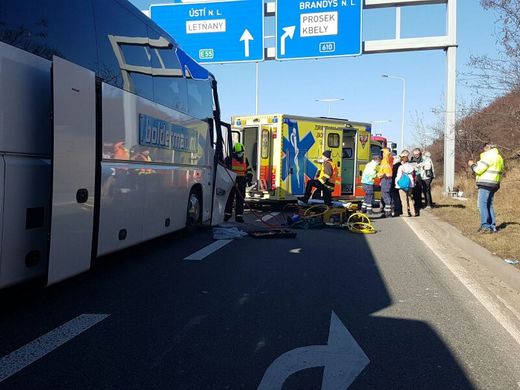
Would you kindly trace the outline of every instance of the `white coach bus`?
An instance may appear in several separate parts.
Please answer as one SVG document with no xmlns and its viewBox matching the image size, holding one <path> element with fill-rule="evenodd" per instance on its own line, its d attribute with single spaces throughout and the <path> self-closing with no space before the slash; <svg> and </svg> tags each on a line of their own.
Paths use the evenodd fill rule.
<svg viewBox="0 0 520 390">
<path fill-rule="evenodd" d="M 95 258 L 192 225 L 221 221 L 223 210 L 232 179 L 220 164 L 224 153 L 215 77 L 183 52 L 169 35 L 125 0 L 38 0 L 24 1 L 0 0 L 0 288 L 37 278 L 47 279 L 48 285 L 88 270 Z"/>
</svg>

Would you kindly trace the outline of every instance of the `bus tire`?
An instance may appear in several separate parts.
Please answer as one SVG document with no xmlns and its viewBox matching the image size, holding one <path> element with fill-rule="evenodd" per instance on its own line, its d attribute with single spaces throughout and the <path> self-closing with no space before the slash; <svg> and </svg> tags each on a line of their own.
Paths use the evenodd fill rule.
<svg viewBox="0 0 520 390">
<path fill-rule="evenodd" d="M 202 199 L 201 194 L 199 188 L 193 187 L 190 192 L 188 199 L 186 221 L 186 231 L 190 233 L 195 231 L 202 223 Z"/>
</svg>

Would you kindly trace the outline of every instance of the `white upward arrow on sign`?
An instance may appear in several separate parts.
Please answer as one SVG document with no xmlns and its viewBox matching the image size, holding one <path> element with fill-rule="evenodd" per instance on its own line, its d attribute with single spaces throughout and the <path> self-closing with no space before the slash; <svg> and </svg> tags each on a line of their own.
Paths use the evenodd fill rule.
<svg viewBox="0 0 520 390">
<path fill-rule="evenodd" d="M 296 26 L 289 26 L 283 28 L 284 33 L 281 37 L 281 55 L 285 55 L 286 51 L 286 39 L 288 38 L 293 39 L 295 31 Z"/>
<path fill-rule="evenodd" d="M 245 57 L 249 57 L 250 53 L 250 41 L 254 39 L 250 32 L 249 33 L 248 29 L 245 29 L 240 39 L 240 41 L 244 41 L 245 49 Z"/>
<path fill-rule="evenodd" d="M 280 356 L 268 367 L 257 390 L 281 390 L 286 379 L 293 374 L 305 369 L 317 367 L 324 367 L 321 390 L 335 390 L 348 388 L 369 363 L 369 359 L 335 313 L 332 311 L 327 345 L 316 345 L 298 348 L 290 351 Z"/>
</svg>

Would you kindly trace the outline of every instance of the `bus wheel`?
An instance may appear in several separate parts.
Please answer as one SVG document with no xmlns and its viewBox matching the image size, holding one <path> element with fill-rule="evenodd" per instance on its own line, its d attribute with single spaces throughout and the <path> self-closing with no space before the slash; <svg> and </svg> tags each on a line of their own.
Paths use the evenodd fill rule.
<svg viewBox="0 0 520 390">
<path fill-rule="evenodd" d="M 189 232 L 195 231 L 197 227 L 200 226 L 202 219 L 202 205 L 200 193 L 196 188 L 192 188 L 189 196 L 187 209 L 186 226 L 186 230 Z"/>
</svg>

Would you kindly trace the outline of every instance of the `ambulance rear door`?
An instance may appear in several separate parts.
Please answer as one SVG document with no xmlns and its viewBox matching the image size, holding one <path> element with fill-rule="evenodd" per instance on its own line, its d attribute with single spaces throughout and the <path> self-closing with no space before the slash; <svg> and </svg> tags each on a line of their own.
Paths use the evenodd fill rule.
<svg viewBox="0 0 520 390">
<path fill-rule="evenodd" d="M 331 157 L 336 170 L 336 181 L 334 190 L 331 196 L 341 196 L 341 176 L 342 154 L 342 146 L 343 128 L 339 126 L 336 130 L 329 127 L 325 130 L 324 145 L 324 150 L 331 150 Z"/>
<path fill-rule="evenodd" d="M 361 180 L 364 169 L 366 165 L 370 160 L 371 142 L 371 135 L 369 130 L 368 132 L 366 127 L 361 126 L 356 128 L 357 132 L 356 159 L 357 159 L 356 164 L 357 168 L 356 173 L 356 180 L 355 197 L 360 198 L 364 197 L 364 192 L 362 188 Z"/>
<path fill-rule="evenodd" d="M 260 147 L 258 151 L 258 158 L 259 164 L 258 175 L 259 189 L 263 191 L 272 191 L 274 182 L 273 171 L 273 140 L 272 142 L 273 129 L 273 125 L 261 125 L 260 132 Z"/>
</svg>

